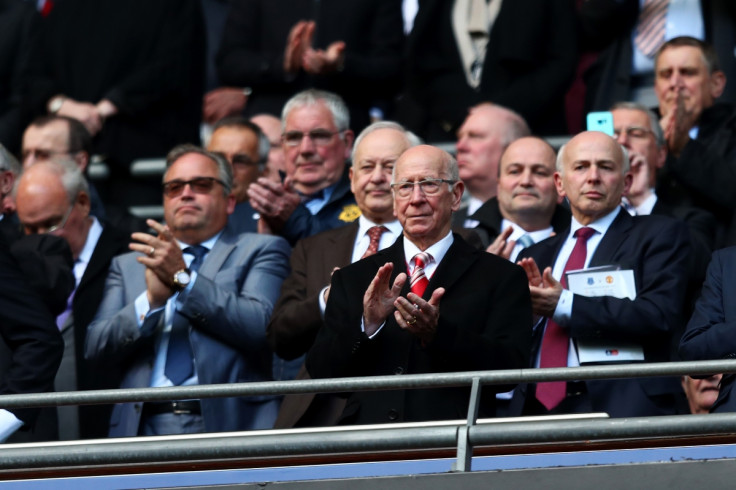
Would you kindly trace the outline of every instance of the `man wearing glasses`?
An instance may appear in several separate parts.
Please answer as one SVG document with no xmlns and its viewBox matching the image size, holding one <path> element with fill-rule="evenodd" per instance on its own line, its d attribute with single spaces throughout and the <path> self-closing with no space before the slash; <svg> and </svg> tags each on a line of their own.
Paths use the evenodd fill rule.
<svg viewBox="0 0 736 490">
<path fill-rule="evenodd" d="M 25 235 L 53 235 L 66 239 L 73 258 L 74 288 L 70 296 L 64 298 L 62 310 L 55 320 L 65 342 L 64 357 L 55 382 L 56 391 L 67 391 L 110 388 L 116 387 L 117 381 L 113 372 L 101 376 L 99 370 L 84 360 L 84 345 L 87 326 L 92 320 L 102 297 L 107 272 L 112 258 L 127 251 L 127 234 L 90 214 L 91 204 L 87 183 L 76 161 L 62 160 L 36 163 L 27 168 L 19 180 L 16 192 L 17 214 Z M 75 406 L 58 408 L 59 422 L 58 437 L 64 441 L 81 437 L 104 437 L 109 411 L 105 406 L 82 407 L 79 412 Z"/>
<path fill-rule="evenodd" d="M 220 120 L 214 127 L 207 149 L 222 156 L 231 164 L 233 171 L 233 187 L 232 192 L 236 201 L 235 209 L 229 218 L 229 225 L 238 232 L 257 232 L 259 215 L 249 203 L 247 189 L 259 176 L 263 175 L 270 148 L 270 144 L 267 138 L 258 126 L 242 117 L 234 117 Z"/>
<path fill-rule="evenodd" d="M 706 210 L 693 206 L 686 201 L 674 198 L 668 190 L 665 183 L 658 182 L 658 174 L 666 173 L 667 147 L 663 131 L 655 114 L 645 106 L 637 103 L 623 102 L 614 105 L 612 111 L 615 139 L 628 150 L 633 179 L 631 187 L 623 198 L 624 207 L 631 215 L 661 215 L 673 217 L 686 223 L 690 234 L 691 251 L 689 255 L 688 280 L 688 290 L 685 303 L 684 316 L 689 317 L 704 280 L 707 268 L 715 245 L 717 224 L 714 216 Z M 676 354 L 681 332 L 674 332 L 673 354 Z"/>
<path fill-rule="evenodd" d="M 235 205 L 231 165 L 221 157 L 190 145 L 173 148 L 167 158 L 167 169 L 163 179 L 163 203 L 166 225 L 148 220 L 156 234 L 134 233 L 129 247 L 134 252 L 115 259 L 111 265 L 103 300 L 94 322 L 87 329 L 86 357 L 126 368 L 120 388 L 180 386 L 270 380 L 272 357 L 266 342 L 266 325 L 288 269 L 289 246 L 282 238 L 248 233 L 237 234 L 225 225 Z M 120 404 L 114 407 L 110 423 L 110 436 L 158 435 L 271 428 L 279 405 L 276 397 L 246 397 Z"/>
<path fill-rule="evenodd" d="M 452 213 L 458 210 L 465 185 L 459 180 L 457 163 L 449 154 L 435 147 L 423 145 L 406 150 L 395 164 L 392 179 L 394 213 L 403 227 L 403 235 L 391 247 L 334 272 L 325 314 L 325 323 L 307 357 L 307 370 L 314 377 L 363 376 L 521 368 L 528 362 L 531 341 L 531 302 L 524 272 L 509 261 L 473 248 L 450 230 Z M 350 395 L 340 421 L 345 424 L 381 423 L 462 418 L 467 415 L 469 392 L 467 388 L 377 392 L 361 392 Z M 495 391 L 508 391 L 507 385 L 483 388 L 480 416 L 493 416 L 495 412 Z"/>
<path fill-rule="evenodd" d="M 335 94 L 316 90 L 307 90 L 292 97 L 285 105 L 282 114 L 283 127 L 282 142 L 286 159 L 287 176 L 281 185 L 263 177 L 250 186 L 248 193 L 252 206 L 261 214 L 263 229 L 283 236 L 293 245 L 297 240 L 354 221 L 360 213 L 351 191 L 346 162 L 350 155 L 354 134 L 349 128 L 349 112 L 343 100 Z"/>
</svg>

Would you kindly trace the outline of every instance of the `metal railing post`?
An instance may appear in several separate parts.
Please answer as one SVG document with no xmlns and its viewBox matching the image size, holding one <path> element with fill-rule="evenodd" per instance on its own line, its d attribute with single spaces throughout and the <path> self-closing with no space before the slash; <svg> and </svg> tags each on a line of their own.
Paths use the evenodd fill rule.
<svg viewBox="0 0 736 490">
<path fill-rule="evenodd" d="M 466 472 L 471 470 L 473 451 L 473 446 L 469 439 L 470 429 L 476 424 L 479 410 L 481 390 L 481 384 L 479 376 L 472 379 L 471 392 L 466 425 L 458 428 L 457 437 L 457 458 L 455 463 L 453 464 L 452 471 L 457 472 Z"/>
</svg>

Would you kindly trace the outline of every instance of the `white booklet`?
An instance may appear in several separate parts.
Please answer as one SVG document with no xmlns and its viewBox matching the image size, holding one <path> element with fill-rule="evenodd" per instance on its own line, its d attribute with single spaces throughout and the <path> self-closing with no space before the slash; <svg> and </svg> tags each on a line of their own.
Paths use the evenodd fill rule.
<svg viewBox="0 0 736 490">
<path fill-rule="evenodd" d="M 619 270 L 612 266 L 602 266 L 583 270 L 569 271 L 566 276 L 569 290 L 573 293 L 588 297 L 609 296 L 620 298 L 628 298 L 632 300 L 636 298 L 636 288 L 633 270 Z M 644 361 L 644 354 L 642 346 L 637 344 L 617 341 L 593 340 L 576 340 L 579 361 L 581 365 L 593 363 L 610 363 Z"/>
</svg>

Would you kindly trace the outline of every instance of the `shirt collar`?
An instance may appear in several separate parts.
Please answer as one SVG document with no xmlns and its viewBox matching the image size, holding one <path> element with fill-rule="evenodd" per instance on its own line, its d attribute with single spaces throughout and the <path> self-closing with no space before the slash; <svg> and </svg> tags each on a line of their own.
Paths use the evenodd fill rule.
<svg viewBox="0 0 736 490">
<path fill-rule="evenodd" d="M 428 248 L 424 252 L 429 253 L 433 258 L 433 264 L 439 264 L 451 246 L 454 240 L 452 232 L 451 230 L 446 236 Z M 409 264 L 411 260 L 414 256 L 422 251 L 404 235 L 403 240 L 406 264 Z"/>
<path fill-rule="evenodd" d="M 587 225 L 581 225 L 573 216 L 571 225 L 570 236 L 573 236 L 577 230 L 586 226 L 593 229 L 601 235 L 605 234 L 607 230 L 623 208 L 618 204 L 610 213 Z"/>
<path fill-rule="evenodd" d="M 222 234 L 223 230 L 220 231 L 210 238 L 198 244 L 206 248 L 207 248 L 208 252 L 211 251 L 217 241 Z M 183 250 L 191 245 L 178 240 L 176 240 L 181 250 Z"/>
<path fill-rule="evenodd" d="M 90 216 L 92 220 L 92 225 L 90 226 L 84 246 L 76 261 L 80 263 L 88 264 L 103 230 L 102 226 L 96 217 Z"/>
<path fill-rule="evenodd" d="M 377 225 L 361 214 L 359 217 L 359 227 L 357 237 L 359 239 L 365 235 L 370 228 Z M 397 237 L 402 233 L 402 229 L 401 225 L 399 221 L 395 219 L 395 220 L 383 224 L 380 226 L 384 226 L 392 233 Z"/>
</svg>

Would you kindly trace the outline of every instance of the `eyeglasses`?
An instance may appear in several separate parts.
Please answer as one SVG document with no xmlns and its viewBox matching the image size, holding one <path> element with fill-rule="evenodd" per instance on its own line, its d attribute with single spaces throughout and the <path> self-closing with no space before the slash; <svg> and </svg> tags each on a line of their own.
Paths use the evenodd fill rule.
<svg viewBox="0 0 736 490">
<path fill-rule="evenodd" d="M 74 208 L 74 204 L 71 204 L 69 208 L 61 219 L 54 224 L 50 224 L 55 220 L 50 220 L 43 224 L 39 225 L 33 225 L 21 223 L 22 228 L 24 229 L 26 234 L 50 234 L 55 232 L 64 228 Z"/>
<path fill-rule="evenodd" d="M 212 152 L 228 161 L 233 165 L 256 165 L 259 163 L 252 160 L 248 155 L 244 154 L 233 154 L 232 159 L 228 159 L 224 153 L 220 152 Z"/>
<path fill-rule="evenodd" d="M 163 192 L 166 197 L 171 198 L 175 198 L 182 194 L 186 185 L 189 185 L 192 191 L 197 194 L 206 194 L 210 193 L 216 183 L 225 187 L 225 183 L 218 179 L 211 177 L 198 177 L 193 179 L 185 181 L 183 180 L 174 180 L 163 183 Z"/>
<path fill-rule="evenodd" d="M 305 136 L 309 138 L 314 145 L 319 146 L 325 146 L 330 143 L 334 135 L 342 133 L 344 131 L 331 131 L 324 129 L 316 129 L 306 133 L 299 131 L 290 131 L 283 134 L 282 139 L 285 145 L 291 147 L 295 147 L 301 144 L 302 141 Z"/>
<path fill-rule="evenodd" d="M 622 132 L 629 138 L 641 139 L 646 138 L 649 134 L 654 133 L 650 130 L 642 127 L 634 126 L 629 126 L 631 127 L 614 129 L 614 133 L 613 134 L 614 138 L 618 138 Z"/>
<path fill-rule="evenodd" d="M 438 194 L 442 183 L 446 183 L 450 185 L 453 185 L 457 182 L 453 180 L 439 179 L 426 179 L 415 182 L 409 182 L 407 181 L 391 184 L 392 188 L 397 195 L 402 198 L 406 198 L 412 195 L 415 184 L 418 185 L 422 193 L 426 196 L 433 196 Z"/>
</svg>

